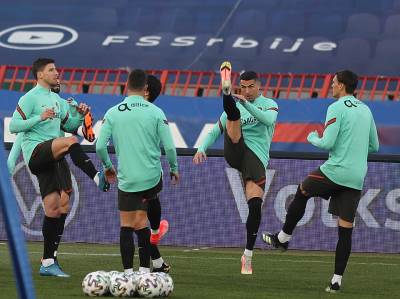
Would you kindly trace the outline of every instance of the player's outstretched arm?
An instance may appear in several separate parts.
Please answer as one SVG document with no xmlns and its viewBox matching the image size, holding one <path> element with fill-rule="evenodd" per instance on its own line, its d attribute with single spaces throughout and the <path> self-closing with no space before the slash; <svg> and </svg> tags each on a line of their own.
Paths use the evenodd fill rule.
<svg viewBox="0 0 400 299">
<path fill-rule="evenodd" d="M 377 152 L 379 149 L 379 141 L 376 127 L 374 119 L 372 117 L 371 122 L 369 138 L 369 152 Z"/>
<path fill-rule="evenodd" d="M 21 150 L 22 139 L 24 134 L 25 133 L 19 133 L 17 136 L 16 140 L 13 145 L 7 159 L 7 165 L 10 175 L 12 175 L 14 171 L 16 164 L 16 162 L 20 154 Z"/>
<path fill-rule="evenodd" d="M 107 112 L 103 120 L 103 124 L 101 128 L 99 136 L 96 143 L 96 153 L 99 158 L 101 161 L 105 169 L 109 169 L 113 168 L 113 166 L 107 150 L 107 145 L 111 137 L 112 133 L 112 124 L 111 126 L 110 121 L 107 117 Z"/>
<path fill-rule="evenodd" d="M 160 114 L 158 118 L 157 133 L 160 138 L 162 144 L 170 167 L 171 178 L 173 182 L 177 183 L 179 179 L 178 168 L 177 155 L 171 132 L 167 121 L 164 114 L 160 109 Z"/>
<path fill-rule="evenodd" d="M 218 137 L 223 133 L 227 118 L 225 113 L 223 113 L 217 123 L 216 122 L 210 131 L 206 136 L 204 140 L 198 149 L 196 153 L 193 158 L 193 162 L 194 164 L 198 164 L 202 163 L 207 159 L 206 152 L 209 147 L 214 144 Z"/>
</svg>

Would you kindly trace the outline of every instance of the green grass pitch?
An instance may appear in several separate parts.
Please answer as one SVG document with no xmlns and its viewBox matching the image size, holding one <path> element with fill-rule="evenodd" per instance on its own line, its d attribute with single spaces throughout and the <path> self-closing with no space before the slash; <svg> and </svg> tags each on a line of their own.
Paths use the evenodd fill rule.
<svg viewBox="0 0 400 299">
<path fill-rule="evenodd" d="M 161 251 L 165 259 L 172 267 L 171 275 L 174 281 L 175 289 L 170 298 L 297 298 L 364 298 L 400 298 L 400 256 L 393 254 L 352 254 L 343 281 L 341 294 L 328 294 L 323 291 L 332 275 L 334 253 L 329 252 L 299 251 L 290 251 L 283 253 L 267 250 L 256 250 L 253 259 L 253 275 L 245 276 L 240 274 L 240 260 L 242 249 L 189 248 L 161 247 Z M 38 298 L 84 298 L 80 285 L 83 278 L 87 273 L 98 270 L 122 270 L 118 245 L 78 244 L 62 244 L 60 248 L 59 261 L 65 271 L 73 276 L 69 278 L 40 277 L 38 273 L 42 247 L 41 243 L 28 243 L 29 257 L 33 266 L 33 275 Z M 7 244 L 3 242 L 0 246 L 0 298 L 17 298 L 15 283 Z M 135 266 L 139 263 L 136 255 Z"/>
</svg>

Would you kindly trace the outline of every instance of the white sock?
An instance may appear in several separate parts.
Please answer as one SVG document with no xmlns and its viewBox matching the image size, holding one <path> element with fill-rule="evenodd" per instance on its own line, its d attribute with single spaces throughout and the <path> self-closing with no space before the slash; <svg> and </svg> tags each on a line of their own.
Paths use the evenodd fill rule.
<svg viewBox="0 0 400 299">
<path fill-rule="evenodd" d="M 159 229 L 154 230 L 152 229 L 151 228 L 151 233 L 154 234 L 158 234 L 159 233 Z"/>
<path fill-rule="evenodd" d="M 97 173 L 93 179 L 96 185 L 99 186 L 99 172 L 97 172 Z"/>
<path fill-rule="evenodd" d="M 77 130 L 77 135 L 83 137 L 84 137 L 83 131 L 83 127 L 81 126 L 79 126 Z"/>
<path fill-rule="evenodd" d="M 251 250 L 245 249 L 244 251 L 244 255 L 247 257 L 252 257 L 253 255 L 253 251 Z"/>
<path fill-rule="evenodd" d="M 162 257 L 159 258 L 154 260 L 152 260 L 153 266 L 155 268 L 161 268 L 164 262 L 164 261 Z"/>
<path fill-rule="evenodd" d="M 139 272 L 146 273 L 150 273 L 150 268 L 143 267 L 139 267 Z"/>
<path fill-rule="evenodd" d="M 289 242 L 290 241 L 292 236 L 285 233 L 281 230 L 278 235 L 278 238 L 281 243 Z"/>
<path fill-rule="evenodd" d="M 129 269 L 124 269 L 124 273 L 126 274 L 130 274 L 133 273 L 133 269 L 131 268 Z"/>
<path fill-rule="evenodd" d="M 44 267 L 48 267 L 52 265 L 53 263 L 54 265 L 54 259 L 52 258 L 48 258 L 50 259 L 44 259 L 42 260 L 42 264 Z"/>
<path fill-rule="evenodd" d="M 332 279 L 331 282 L 333 284 L 338 283 L 339 285 L 340 287 L 341 285 L 341 283 L 342 277 L 343 276 L 334 274 Z"/>
</svg>

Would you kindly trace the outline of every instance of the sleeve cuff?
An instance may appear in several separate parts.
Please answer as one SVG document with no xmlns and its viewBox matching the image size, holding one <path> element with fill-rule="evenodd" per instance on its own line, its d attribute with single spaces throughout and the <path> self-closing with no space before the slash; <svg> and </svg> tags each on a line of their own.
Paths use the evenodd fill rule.
<svg viewBox="0 0 400 299">
<path fill-rule="evenodd" d="M 170 171 L 174 173 L 178 173 L 178 167 L 176 166 L 173 167 L 172 168 L 171 166 Z"/>
</svg>

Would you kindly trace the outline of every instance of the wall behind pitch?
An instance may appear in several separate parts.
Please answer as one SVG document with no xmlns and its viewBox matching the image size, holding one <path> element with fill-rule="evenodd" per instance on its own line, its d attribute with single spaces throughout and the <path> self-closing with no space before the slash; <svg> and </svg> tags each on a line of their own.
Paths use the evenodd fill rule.
<svg viewBox="0 0 400 299">
<path fill-rule="evenodd" d="M 179 157 L 181 181 L 178 186 L 171 186 L 168 175 L 164 175 L 164 188 L 160 196 L 163 218 L 168 219 L 170 224 L 170 230 L 161 244 L 165 245 L 197 247 L 202 246 L 229 247 L 244 247 L 246 233 L 245 224 L 248 212 L 242 185 L 238 173 L 227 165 L 222 157 L 210 157 L 207 162 L 199 166 L 193 164 L 190 157 Z M 355 222 L 355 228 L 353 236 L 353 250 L 360 252 L 400 252 L 400 169 L 398 164 L 369 162 L 369 169 Z M 114 185 L 108 193 L 101 192 L 94 183 L 70 162 L 73 179 L 73 190 L 71 204 L 71 211 L 67 219 L 63 242 L 119 243 L 119 217 L 117 209 L 117 190 Z M 271 159 L 267 174 L 266 194 L 262 212 L 263 216 L 260 231 L 267 230 L 274 232 L 281 228 L 285 215 L 285 207 L 295 194 L 298 184 L 311 171 L 320 165 L 322 161 Z M 291 245 L 292 249 L 321 250 L 335 250 L 337 236 L 336 219 L 327 213 L 328 205 L 326 200 L 310 198 L 305 215 L 296 229 Z M 44 215 L 41 205 L 41 198 L 33 176 L 30 176 L 24 163 L 19 161 L 11 181 L 13 185 L 20 210 L 22 227 L 28 240 L 42 240 L 41 228 Z M 3 221 L 0 218 L 0 239 L 6 239 Z M 99 168 L 100 164 L 94 154 L 89 155 Z M 169 174 L 165 160 L 163 159 L 164 173 Z M 255 246 L 264 247 L 259 237 Z"/>
</svg>

